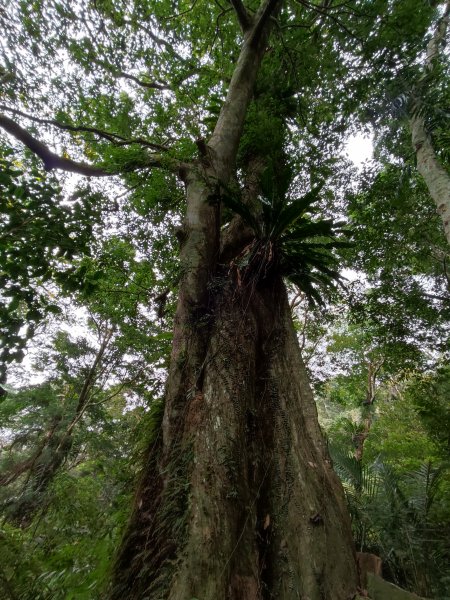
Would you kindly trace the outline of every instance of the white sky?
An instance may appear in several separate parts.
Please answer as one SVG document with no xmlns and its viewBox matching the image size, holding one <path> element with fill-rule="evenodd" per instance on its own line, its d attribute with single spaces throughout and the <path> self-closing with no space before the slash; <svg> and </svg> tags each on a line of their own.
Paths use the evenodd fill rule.
<svg viewBox="0 0 450 600">
<path fill-rule="evenodd" d="M 346 146 L 346 154 L 351 161 L 354 162 L 357 167 L 360 168 L 363 162 L 368 159 L 371 159 L 373 155 L 373 137 L 366 134 L 360 133 L 350 137 Z"/>
</svg>

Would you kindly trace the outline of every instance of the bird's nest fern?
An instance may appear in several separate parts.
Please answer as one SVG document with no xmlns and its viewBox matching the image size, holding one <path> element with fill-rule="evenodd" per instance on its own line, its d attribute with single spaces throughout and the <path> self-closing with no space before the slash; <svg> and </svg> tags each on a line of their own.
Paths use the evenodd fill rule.
<svg viewBox="0 0 450 600">
<path fill-rule="evenodd" d="M 255 239 L 243 249 L 233 262 L 240 281 L 259 281 L 276 272 L 297 286 L 307 297 L 312 304 L 324 304 L 323 295 L 327 288 L 335 288 L 336 283 L 342 284 L 343 278 L 338 271 L 339 261 L 335 249 L 349 245 L 348 239 L 343 239 L 345 232 L 341 224 L 329 219 L 312 219 L 310 215 L 312 205 L 318 201 L 322 186 L 317 186 L 300 198 L 287 200 L 285 196 L 274 193 L 269 197 L 261 195 L 256 206 L 251 208 L 235 195 L 227 192 L 221 195 L 224 205 L 239 215 L 255 232 Z"/>
</svg>

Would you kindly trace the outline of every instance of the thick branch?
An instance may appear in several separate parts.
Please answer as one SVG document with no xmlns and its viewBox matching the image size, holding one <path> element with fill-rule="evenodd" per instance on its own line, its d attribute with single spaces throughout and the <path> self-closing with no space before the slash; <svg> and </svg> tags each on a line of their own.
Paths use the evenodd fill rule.
<svg viewBox="0 0 450 600">
<path fill-rule="evenodd" d="M 274 16 L 274 15 L 281 4 L 280 0 L 267 0 L 262 3 L 255 17 L 255 24 L 251 32 L 250 40 L 253 45 L 258 45 L 260 42 L 260 40 L 266 30 L 269 19 Z"/>
<path fill-rule="evenodd" d="M 4 115 L 0 114 L 0 125 L 3 129 L 25 145 L 44 162 L 44 166 L 46 170 L 58 169 L 86 176 L 108 176 L 112 174 L 104 170 L 85 163 L 76 162 L 68 158 L 61 157 L 54 153 L 43 143 L 38 140 L 16 123 Z"/>
<path fill-rule="evenodd" d="M 0 127 L 26 146 L 30 150 L 43 161 L 45 169 L 48 171 L 55 169 L 78 174 L 85 176 L 94 176 L 98 177 L 111 176 L 140 169 L 151 168 L 161 168 L 167 171 L 178 174 L 183 177 L 190 168 L 189 163 L 184 163 L 173 158 L 150 153 L 144 154 L 141 160 L 134 159 L 131 163 L 123 165 L 115 170 L 107 170 L 85 163 L 75 161 L 69 158 L 62 157 L 53 152 L 42 142 L 37 139 L 10 118 L 0 113 Z"/>
<path fill-rule="evenodd" d="M 253 94 L 255 81 L 264 55 L 271 28 L 270 18 L 281 5 L 281 0 L 267 0 L 262 3 L 255 17 L 254 25 L 246 33 L 238 61 L 231 80 L 227 96 L 221 111 L 215 128 L 208 145 L 211 151 L 213 165 L 218 179 L 223 182 L 227 182 L 232 172 L 247 110 Z"/>
<path fill-rule="evenodd" d="M 244 33 L 249 29 L 251 22 L 250 17 L 244 5 L 241 0 L 230 0 L 230 1 L 236 13 L 241 28 Z"/>
</svg>

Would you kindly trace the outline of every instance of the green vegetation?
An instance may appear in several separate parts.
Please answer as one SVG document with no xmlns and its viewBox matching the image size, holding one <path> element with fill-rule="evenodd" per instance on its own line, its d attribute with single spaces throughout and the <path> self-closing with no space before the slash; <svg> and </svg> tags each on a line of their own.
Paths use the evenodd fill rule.
<svg viewBox="0 0 450 600">
<path fill-rule="evenodd" d="M 333 465 L 343 485 L 356 551 L 377 554 L 383 561 L 383 578 L 425 598 L 450 599 L 450 228 L 450 76 L 447 50 L 450 2 L 423 0 L 207 0 L 171 2 L 167 0 L 8 0 L 0 12 L 0 192 L 0 597 L 9 600 L 181 599 L 217 600 L 217 582 L 207 581 L 208 598 L 197 591 L 213 566 L 232 596 L 283 600 L 320 593 L 327 600 L 343 600 L 346 588 L 358 592 L 351 575 L 355 563 L 337 566 L 334 575 L 297 570 L 284 534 L 297 518 L 294 483 L 314 509 L 306 518 L 309 546 L 333 564 L 332 525 L 345 542 L 346 523 L 324 523 L 327 507 L 316 506 L 329 464 L 312 410 L 306 374 L 290 343 L 291 312 Z M 345 158 L 347 139 L 359 130 L 374 135 L 374 159 L 358 169 Z M 341 574 L 342 591 L 328 592 L 336 583 L 315 580 Z M 284 380 L 290 377 L 301 382 L 294 391 Z M 292 432 L 293 411 L 303 430 Z M 292 473 L 293 465 L 305 465 L 305 473 Z M 287 391 L 299 406 L 286 406 Z M 185 553 L 197 550 L 198 563 Z M 311 444 L 311 457 L 300 443 Z"/>
</svg>

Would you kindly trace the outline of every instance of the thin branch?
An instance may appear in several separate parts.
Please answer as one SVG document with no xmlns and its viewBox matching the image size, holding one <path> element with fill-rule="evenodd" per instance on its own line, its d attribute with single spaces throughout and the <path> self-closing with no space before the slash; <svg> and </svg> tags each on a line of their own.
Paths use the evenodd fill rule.
<svg viewBox="0 0 450 600">
<path fill-rule="evenodd" d="M 334 15 L 330 12 L 331 6 L 327 6 L 323 7 L 312 4 L 306 0 L 294 0 L 299 4 L 314 11 L 322 16 L 330 19 L 339 27 L 350 37 L 356 40 L 363 45 L 363 40 L 356 35 L 340 20 Z"/>
<path fill-rule="evenodd" d="M 185 10 L 170 16 L 164 18 L 165 21 L 168 21 L 184 16 L 192 11 L 195 7 L 198 1 L 199 0 L 194 0 L 189 8 Z"/>
<path fill-rule="evenodd" d="M 133 75 L 127 73 L 122 71 L 118 72 L 118 77 L 130 80 L 136 83 L 141 86 L 149 89 L 164 90 L 171 90 L 172 86 L 165 84 L 154 82 L 146 82 Z"/>
<path fill-rule="evenodd" d="M 250 28 L 251 22 L 250 16 L 247 11 L 242 1 L 240 0 L 229 0 L 234 9 L 238 19 L 241 28 L 244 33 Z"/>
<path fill-rule="evenodd" d="M 215 34 L 213 39 L 211 43 L 211 49 L 214 47 L 216 40 L 219 35 L 220 31 L 220 19 L 233 9 L 230 7 L 231 8 L 222 9 L 222 10 L 217 16 L 216 21 Z M 223 52 L 223 41 L 221 39 L 222 50 L 222 54 Z"/>
<path fill-rule="evenodd" d="M 0 109 L 25 118 L 37 123 L 54 126 L 60 129 L 70 131 L 91 133 L 120 146 L 129 145 L 136 143 L 160 151 L 167 151 L 169 148 L 163 145 L 151 142 L 143 138 L 126 138 L 118 134 L 101 130 L 97 128 L 86 126 L 65 124 L 61 123 L 56 120 L 37 117 L 16 109 L 11 108 L 0 103 Z"/>
<path fill-rule="evenodd" d="M 158 36 L 150 29 L 146 26 L 140 22 L 134 23 L 131 21 L 124 21 L 133 27 L 136 27 L 148 35 L 151 40 L 160 47 L 164 47 L 171 55 L 184 64 L 188 63 L 188 59 L 184 58 L 177 52 L 172 44 L 168 41 Z"/>
<path fill-rule="evenodd" d="M 444 275 L 446 279 L 449 290 L 450 290 L 450 272 L 448 271 L 447 264 L 447 258 L 448 257 L 444 256 L 443 261 L 443 267 Z"/>
<path fill-rule="evenodd" d="M 426 298 L 432 299 L 448 303 L 450 302 L 450 297 L 439 295 L 427 293 L 423 293 L 423 296 Z"/>
<path fill-rule="evenodd" d="M 78 162 L 68 158 L 61 157 L 54 153 L 43 143 L 38 140 L 12 120 L 4 115 L 0 114 L 0 127 L 10 134 L 27 147 L 43 161 L 46 170 L 58 169 L 86 176 L 110 176 L 111 174 L 103 169 L 95 167 L 86 163 Z"/>
</svg>

